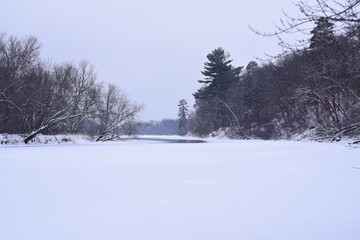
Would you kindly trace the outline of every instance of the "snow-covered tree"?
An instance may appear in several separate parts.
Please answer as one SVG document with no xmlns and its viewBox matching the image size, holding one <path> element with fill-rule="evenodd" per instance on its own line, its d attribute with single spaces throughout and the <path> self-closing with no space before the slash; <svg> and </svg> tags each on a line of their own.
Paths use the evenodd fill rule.
<svg viewBox="0 0 360 240">
<path fill-rule="evenodd" d="M 135 126 L 137 123 L 136 117 L 139 112 L 142 108 L 142 106 L 135 103 L 130 100 L 126 94 L 118 89 L 115 85 L 109 84 L 106 89 L 102 93 L 100 99 L 97 103 L 97 111 L 96 120 L 99 126 L 96 138 L 96 141 L 106 141 L 110 140 L 119 139 L 128 131 L 130 126 Z"/>
</svg>

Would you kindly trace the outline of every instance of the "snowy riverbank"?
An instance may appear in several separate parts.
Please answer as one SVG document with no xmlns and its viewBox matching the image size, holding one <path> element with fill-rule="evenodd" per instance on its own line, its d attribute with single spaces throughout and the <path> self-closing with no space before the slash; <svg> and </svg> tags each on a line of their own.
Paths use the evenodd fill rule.
<svg viewBox="0 0 360 240">
<path fill-rule="evenodd" d="M 35 144 L 61 144 L 78 143 L 82 143 L 91 142 L 91 141 L 87 136 L 83 135 L 48 135 L 38 134 L 36 137 L 29 142 L 30 145 Z M 0 146 L 3 145 L 25 145 L 24 140 L 24 136 L 13 134 L 0 134 Z"/>
<path fill-rule="evenodd" d="M 226 140 L 231 140 L 223 134 L 217 134 L 212 137 L 204 138 L 189 136 L 167 135 L 148 135 L 128 136 L 124 136 L 123 140 L 140 140 L 155 141 L 174 142 L 179 141 L 179 143 L 188 143 L 192 141 L 199 142 L 214 142 Z M 92 139 L 86 135 L 69 135 L 71 134 L 63 135 L 47 135 L 39 134 L 33 139 L 29 143 L 30 145 L 47 144 L 45 145 L 62 144 L 84 144 L 95 143 L 94 139 Z M 0 134 L 0 146 L 8 146 L 15 145 L 19 146 L 24 145 L 24 136 L 13 134 Z M 316 142 L 330 142 L 328 141 L 314 138 L 309 135 L 299 135 L 287 140 L 279 140 L 282 141 L 294 141 L 309 142 L 307 141 Z M 332 143 L 338 143 L 347 146 L 360 147 L 360 138 L 354 138 L 353 139 L 347 138 L 342 138 L 340 141 Z M 263 141 L 261 140 L 248 140 L 251 141 Z"/>
</svg>

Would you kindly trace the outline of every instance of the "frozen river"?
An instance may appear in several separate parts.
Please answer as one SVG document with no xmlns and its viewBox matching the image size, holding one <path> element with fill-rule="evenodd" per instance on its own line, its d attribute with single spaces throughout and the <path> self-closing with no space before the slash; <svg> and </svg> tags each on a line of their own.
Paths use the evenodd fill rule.
<svg viewBox="0 0 360 240">
<path fill-rule="evenodd" d="M 145 239 L 164 240 L 279 240 L 283 239 L 296 240 L 360 240 L 360 149 L 347 147 L 339 144 L 281 141 L 253 141 L 209 140 L 205 143 L 171 144 L 150 139 L 107 143 L 0 147 L 0 239 L 9 240 L 141 240 Z"/>
</svg>

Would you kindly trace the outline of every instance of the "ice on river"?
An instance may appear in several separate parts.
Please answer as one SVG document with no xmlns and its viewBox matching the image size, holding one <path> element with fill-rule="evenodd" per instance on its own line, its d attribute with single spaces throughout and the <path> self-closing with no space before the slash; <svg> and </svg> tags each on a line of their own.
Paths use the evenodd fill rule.
<svg viewBox="0 0 360 240">
<path fill-rule="evenodd" d="M 360 240 L 360 149 L 352 148 L 337 144 L 316 143 L 312 142 L 212 140 L 206 143 L 189 143 L 183 144 L 133 140 L 133 141 L 99 144 L 39 145 L 0 147 L 0 239 L 9 240 L 147 240 L 316 240 Z"/>
</svg>

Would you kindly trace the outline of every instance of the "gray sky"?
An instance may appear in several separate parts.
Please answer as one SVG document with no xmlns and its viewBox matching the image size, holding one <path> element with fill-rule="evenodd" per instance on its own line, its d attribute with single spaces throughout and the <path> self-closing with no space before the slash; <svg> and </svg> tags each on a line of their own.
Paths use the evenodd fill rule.
<svg viewBox="0 0 360 240">
<path fill-rule="evenodd" d="M 132 99 L 139 103 L 144 103 L 146 107 L 140 118 L 144 120 L 171 118 L 177 118 L 177 105 L 179 100 L 185 98 L 191 106 L 194 102 L 192 95 L 201 85 L 196 81 L 202 78 L 201 72 L 207 54 L 217 47 L 223 47 L 230 53 L 236 66 L 244 65 L 258 57 L 263 58 L 265 53 L 275 54 L 280 52 L 275 39 L 264 38 L 256 35 L 249 30 L 248 25 L 260 30 L 269 31 L 274 30 L 274 24 L 282 15 L 282 8 L 292 15 L 297 15 L 297 10 L 289 0 L 261 1 L 221 0 L 154 0 L 150 1 L 140 0 L 125 1 L 106 0 L 0 0 L 0 31 L 19 36 L 34 35 L 42 42 L 42 58 L 51 59 L 55 62 L 88 60 L 95 66 L 99 81 L 115 83 L 129 94 Z"/>
</svg>

